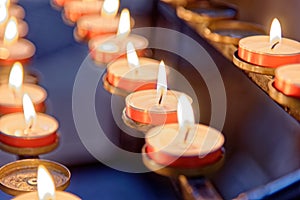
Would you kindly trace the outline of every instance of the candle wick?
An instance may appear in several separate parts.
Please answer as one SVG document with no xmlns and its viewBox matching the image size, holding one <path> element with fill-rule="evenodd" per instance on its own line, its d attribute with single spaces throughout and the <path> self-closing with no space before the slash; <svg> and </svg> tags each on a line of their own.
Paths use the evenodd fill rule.
<svg viewBox="0 0 300 200">
<path fill-rule="evenodd" d="M 188 143 L 187 142 L 187 139 L 190 131 L 190 127 L 188 127 L 185 134 L 184 140 L 184 144 Z"/>
<path fill-rule="evenodd" d="M 32 118 L 31 117 L 27 127 L 24 131 L 25 134 L 28 134 L 32 128 L 33 126 L 33 120 L 35 119 Z"/>
<path fill-rule="evenodd" d="M 160 105 L 161 105 L 163 97 L 163 90 L 161 90 L 160 97 L 158 103 Z"/>
<path fill-rule="evenodd" d="M 279 41 L 275 42 L 271 47 L 271 51 L 272 50 L 279 44 Z"/>
</svg>

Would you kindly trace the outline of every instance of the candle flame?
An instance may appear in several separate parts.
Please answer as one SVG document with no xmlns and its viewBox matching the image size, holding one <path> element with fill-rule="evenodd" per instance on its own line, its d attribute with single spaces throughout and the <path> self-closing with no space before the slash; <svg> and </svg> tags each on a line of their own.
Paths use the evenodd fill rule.
<svg viewBox="0 0 300 200">
<path fill-rule="evenodd" d="M 24 94 L 23 97 L 23 108 L 25 120 L 27 127 L 27 129 L 30 129 L 33 125 L 36 118 L 36 112 L 33 104 L 29 96 L 27 95 L 29 94 Z"/>
<path fill-rule="evenodd" d="M 136 51 L 132 42 L 128 42 L 127 45 L 127 60 L 130 67 L 131 68 L 133 69 L 138 67 L 140 66 L 139 59 L 137 55 Z"/>
<path fill-rule="evenodd" d="M 119 8 L 119 0 L 104 0 L 101 12 L 101 16 L 107 17 L 111 17 L 112 18 L 116 16 Z"/>
<path fill-rule="evenodd" d="M 11 44 L 17 41 L 19 36 L 18 30 L 17 27 L 17 21 L 15 17 L 10 17 L 10 18 L 7 24 L 5 29 L 4 40 L 4 44 L 9 45 L 7 44 Z"/>
<path fill-rule="evenodd" d="M 4 5 L 8 8 L 10 5 L 10 0 L 0 0 L 0 4 L 3 5 Z"/>
<path fill-rule="evenodd" d="M 120 18 L 118 29 L 117 35 L 119 36 L 123 35 L 126 36 L 130 33 L 131 29 L 130 22 L 130 14 L 129 10 L 125 8 L 126 9 L 123 9 L 121 13 Z"/>
<path fill-rule="evenodd" d="M 186 96 L 185 95 L 181 95 L 178 100 L 177 115 L 178 122 L 179 124 L 179 128 L 184 130 L 192 127 L 195 123 L 194 115 L 192 107 L 190 102 Z"/>
<path fill-rule="evenodd" d="M 281 26 L 279 20 L 276 18 L 274 18 L 272 22 L 271 28 L 270 31 L 270 43 L 273 47 L 273 45 L 280 42 L 281 40 L 282 35 L 281 32 Z"/>
<path fill-rule="evenodd" d="M 0 6 L 0 24 L 5 23 L 8 18 L 8 10 L 7 6 L 3 3 L 1 1 Z"/>
<path fill-rule="evenodd" d="M 44 165 L 39 165 L 37 175 L 37 191 L 39 200 L 54 200 L 55 198 L 55 187 L 53 179 L 51 175 Z"/>
<path fill-rule="evenodd" d="M 163 100 L 163 98 L 166 94 L 167 90 L 167 81 L 165 65 L 163 61 L 161 61 L 159 65 L 158 77 L 157 82 L 157 89 L 158 103 L 161 104 Z"/>
<path fill-rule="evenodd" d="M 20 90 L 21 86 L 22 86 L 23 78 L 23 68 L 21 63 L 19 62 L 15 62 L 10 72 L 9 79 L 9 87 L 10 87 L 15 90 Z"/>
</svg>

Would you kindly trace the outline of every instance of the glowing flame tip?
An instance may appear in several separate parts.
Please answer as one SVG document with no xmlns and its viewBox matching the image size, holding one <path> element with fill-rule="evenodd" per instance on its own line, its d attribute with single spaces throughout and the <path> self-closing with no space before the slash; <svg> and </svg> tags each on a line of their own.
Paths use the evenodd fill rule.
<svg viewBox="0 0 300 200">
<path fill-rule="evenodd" d="M 177 115 L 178 119 L 179 127 L 182 128 L 186 127 L 193 126 L 195 122 L 193 110 L 191 104 L 186 95 L 181 95 L 178 99 Z"/>
<path fill-rule="evenodd" d="M 51 175 L 44 165 L 39 165 L 37 175 L 37 189 L 39 200 L 44 200 L 55 199 L 55 186 Z"/>
<path fill-rule="evenodd" d="M 270 31 L 270 44 L 273 45 L 273 44 L 281 41 L 282 35 L 281 30 L 281 26 L 279 20 L 276 18 L 274 18 L 272 22 L 271 28 Z"/>
</svg>

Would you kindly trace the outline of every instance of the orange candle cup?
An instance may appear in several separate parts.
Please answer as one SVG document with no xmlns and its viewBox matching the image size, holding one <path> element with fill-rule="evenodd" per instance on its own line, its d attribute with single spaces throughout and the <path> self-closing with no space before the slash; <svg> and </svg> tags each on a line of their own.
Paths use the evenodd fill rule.
<svg viewBox="0 0 300 200">
<path fill-rule="evenodd" d="M 127 96 L 125 100 L 126 104 L 126 108 L 125 112 L 128 118 L 138 123 L 153 125 L 159 125 L 167 123 L 177 123 L 177 109 L 178 97 L 184 93 L 176 91 L 168 90 L 164 96 L 164 99 L 160 105 L 159 102 L 160 97 L 157 94 L 157 90 L 153 89 L 151 90 L 143 90 L 132 93 Z M 190 101 L 192 101 L 190 97 Z"/>
<path fill-rule="evenodd" d="M 116 34 L 117 32 L 120 19 L 120 17 L 117 13 L 119 8 L 119 0 L 105 0 L 102 7 L 101 12 L 80 17 L 77 22 L 77 26 L 74 32 L 75 37 L 79 39 L 80 40 L 88 40 L 99 35 L 108 34 Z M 134 21 L 131 17 L 131 24 L 133 27 Z"/>
<path fill-rule="evenodd" d="M 130 35 L 124 38 L 119 37 L 114 35 L 110 35 L 98 36 L 90 40 L 89 44 L 89 48 L 91 53 L 91 58 L 97 63 L 108 63 L 118 58 L 127 56 L 126 55 L 126 45 L 128 42 L 132 42 L 136 48 L 137 49 L 137 53 L 140 57 L 141 56 L 145 54 L 145 49 L 147 48 L 148 44 L 148 40 L 145 38 L 141 36 L 133 34 L 130 34 Z"/>
<path fill-rule="evenodd" d="M 47 146 L 56 142 L 57 140 L 57 135 L 58 123 L 56 119 L 48 115 L 41 113 L 36 114 L 34 109 L 33 104 L 26 93 L 23 98 L 24 109 L 24 113 L 19 112 L 5 115 L 0 118 L 0 140 L 1 142 L 11 146 L 23 148 L 31 148 Z"/>
<path fill-rule="evenodd" d="M 16 18 L 12 17 L 11 17 L 6 26 L 5 32 L 4 34 L 4 38 L 2 42 L 0 42 L 0 64 L 6 66 L 11 66 L 14 62 L 18 61 L 22 63 L 27 63 L 34 54 L 35 52 L 35 46 L 31 42 L 27 40 L 22 38 L 21 39 L 17 38 L 19 37 L 17 22 Z"/>
<path fill-rule="evenodd" d="M 78 0 L 74 1 L 69 1 L 65 2 L 64 7 L 64 17 L 68 22 L 75 23 L 81 17 L 85 15 L 96 14 L 100 14 L 103 5 L 103 1 L 101 0 Z"/>
<path fill-rule="evenodd" d="M 274 84 L 275 88 L 284 94 L 288 96 L 299 98 L 300 98 L 300 64 L 289 64 L 291 65 L 287 65 L 279 67 L 275 70 L 275 77 Z"/>
<path fill-rule="evenodd" d="M 225 140 L 223 135 L 216 129 L 203 125 L 195 123 L 193 112 L 189 99 L 185 96 L 180 96 L 178 102 L 178 123 L 167 124 L 150 129 L 146 134 L 146 152 L 149 158 L 159 164 L 176 168 L 184 169 L 187 168 L 198 168 L 210 166 L 223 158 L 223 150 L 222 148 Z"/>
<path fill-rule="evenodd" d="M 113 18 L 111 18 L 103 17 L 99 15 L 88 15 L 81 17 L 77 22 L 77 26 L 75 30 L 75 35 L 78 40 L 89 40 L 94 38 L 98 36 L 102 36 L 104 35 L 108 36 L 112 36 L 116 34 L 118 28 L 120 17 L 121 16 L 117 16 Z M 135 19 L 131 18 L 131 29 L 134 25 L 134 20 Z"/>
<path fill-rule="evenodd" d="M 192 103 L 192 99 L 183 93 L 171 90 L 167 90 L 167 76 L 163 60 L 159 66 L 157 82 L 157 86 L 156 90 L 154 89 L 137 91 L 128 95 L 125 100 L 126 106 L 125 113 L 128 118 L 137 123 L 148 125 L 161 125 L 167 123 L 173 123 L 177 122 L 177 112 L 178 96 L 185 95 Z"/>
<path fill-rule="evenodd" d="M 179 131 L 179 127 L 178 124 L 166 124 L 168 125 L 159 126 L 152 129 L 146 134 L 146 152 L 149 157 L 157 163 L 168 166 L 182 168 L 195 168 L 204 167 L 212 164 L 218 161 L 222 158 L 223 154 L 222 147 L 224 143 L 224 138 L 222 134 L 218 131 L 212 128 L 206 127 L 208 126 L 198 124 L 193 127 L 189 132 L 194 134 L 192 140 L 186 144 L 182 140 L 178 135 Z"/>
<path fill-rule="evenodd" d="M 152 59 L 143 57 L 139 58 L 138 57 L 133 45 L 130 41 L 127 45 L 127 58 L 121 58 L 114 61 L 107 66 L 107 70 L 106 81 L 112 86 L 123 90 L 127 92 L 131 92 L 139 90 L 154 89 L 156 88 L 157 79 L 159 68 L 159 61 Z"/>
<path fill-rule="evenodd" d="M 117 35 L 105 35 L 96 37 L 90 40 L 89 44 L 89 48 L 91 52 L 91 56 L 94 61 L 98 63 L 108 63 L 115 59 L 119 57 L 125 56 L 126 48 L 128 43 L 131 42 L 135 48 L 139 50 L 138 53 L 139 55 L 143 55 L 145 50 L 148 45 L 148 40 L 144 37 L 130 33 L 131 28 L 130 23 L 130 14 L 128 9 L 123 9 L 121 15 Z"/>
<path fill-rule="evenodd" d="M 300 43 L 296 41 L 289 39 L 285 38 L 281 38 L 281 29 L 279 21 L 276 19 L 274 19 L 271 27 L 270 36 L 252 36 L 244 38 L 239 41 L 238 54 L 239 58 L 249 63 L 260 66 L 271 68 L 275 68 L 282 65 L 296 63 L 300 63 Z"/>
<path fill-rule="evenodd" d="M 23 80 L 23 76 L 22 67 L 20 63 L 15 63 L 11 71 L 8 84 L 4 84 L 0 85 L 0 115 L 2 115 L 15 112 L 21 112 L 23 108 L 22 107 L 22 96 L 26 93 L 31 97 L 36 110 L 39 112 L 44 112 L 45 108 L 45 101 L 47 97 L 47 94 L 45 90 L 41 87 L 37 85 L 28 83 L 22 84 Z"/>
</svg>

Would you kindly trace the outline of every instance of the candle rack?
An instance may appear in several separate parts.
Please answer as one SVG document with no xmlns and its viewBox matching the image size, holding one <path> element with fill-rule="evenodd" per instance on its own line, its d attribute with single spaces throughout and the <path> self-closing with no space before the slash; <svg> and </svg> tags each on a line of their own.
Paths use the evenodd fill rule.
<svg viewBox="0 0 300 200">
<path fill-rule="evenodd" d="M 58 163 L 52 161 L 39 159 L 25 159 L 17 161 L 5 165 L 0 168 L 0 188 L 6 193 L 14 196 L 22 194 L 28 192 L 37 190 L 37 170 L 39 165 L 44 165 L 48 169 L 52 176 L 57 190 L 65 190 L 68 186 L 70 182 L 71 173 L 66 167 Z"/>
<path fill-rule="evenodd" d="M 179 6 L 176 8 L 177 16 L 182 19 L 190 23 L 195 24 L 205 24 L 211 21 L 225 19 L 233 19 L 237 17 L 238 10 L 232 5 L 224 3 L 219 3 L 207 0 L 201 0 L 199 1 L 191 2 L 184 6 Z"/>
</svg>

